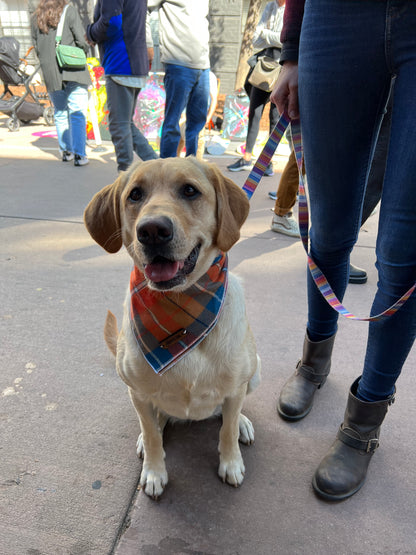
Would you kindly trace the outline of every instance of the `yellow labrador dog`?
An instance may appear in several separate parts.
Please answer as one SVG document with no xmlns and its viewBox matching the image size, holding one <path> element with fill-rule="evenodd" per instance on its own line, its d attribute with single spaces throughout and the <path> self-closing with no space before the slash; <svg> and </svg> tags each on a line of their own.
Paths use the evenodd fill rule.
<svg viewBox="0 0 416 555">
<path fill-rule="evenodd" d="M 213 165 L 189 157 L 152 160 L 138 164 L 96 194 L 86 208 L 84 216 L 85 224 L 93 239 L 108 252 L 115 253 L 124 245 L 133 260 L 134 265 L 125 301 L 122 328 L 119 334 L 115 316 L 109 312 L 105 326 L 105 337 L 109 347 L 115 355 L 118 374 L 126 384 L 140 421 L 141 431 L 137 444 L 138 455 L 144 458 L 140 482 L 146 494 L 154 498 L 160 496 L 168 480 L 162 434 L 168 418 L 200 420 L 222 411 L 222 424 L 219 440 L 219 477 L 235 487 L 242 483 L 245 469 L 238 442 L 250 444 L 255 440 L 252 423 L 240 412 L 245 396 L 259 383 L 260 363 L 253 336 L 246 318 L 243 291 L 239 280 L 227 270 L 227 252 L 240 237 L 240 229 L 248 214 L 249 204 L 244 192 Z"/>
</svg>

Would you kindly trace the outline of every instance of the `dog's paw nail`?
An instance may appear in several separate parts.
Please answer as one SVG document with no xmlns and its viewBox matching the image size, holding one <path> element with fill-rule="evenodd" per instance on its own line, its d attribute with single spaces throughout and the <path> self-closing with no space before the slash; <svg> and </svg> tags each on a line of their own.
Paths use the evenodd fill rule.
<svg viewBox="0 0 416 555">
<path fill-rule="evenodd" d="M 226 482 L 230 485 L 237 487 L 241 485 L 244 479 L 245 469 L 244 465 L 242 460 L 238 460 L 233 461 L 231 460 L 228 462 L 221 462 L 219 468 L 218 473 L 220 477 L 224 483 Z"/>
<path fill-rule="evenodd" d="M 152 499 L 157 500 L 163 492 L 166 485 L 168 481 L 168 476 L 166 471 L 162 468 L 159 470 L 153 470 L 145 466 L 141 473 L 140 483 L 145 493 Z"/>
</svg>

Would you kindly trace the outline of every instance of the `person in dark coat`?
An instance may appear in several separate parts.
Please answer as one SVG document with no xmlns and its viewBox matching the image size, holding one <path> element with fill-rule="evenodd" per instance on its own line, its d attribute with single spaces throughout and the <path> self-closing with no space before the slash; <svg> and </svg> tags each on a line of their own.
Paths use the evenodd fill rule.
<svg viewBox="0 0 416 555">
<path fill-rule="evenodd" d="M 74 160 L 74 166 L 82 166 L 88 164 L 88 159 L 86 155 L 86 124 L 88 104 L 88 86 L 92 84 L 87 68 L 74 70 L 62 70 L 58 64 L 55 51 L 56 46 L 55 41 L 57 28 L 65 7 L 66 8 L 61 44 L 82 48 L 87 54 L 88 44 L 84 37 L 85 33 L 77 10 L 71 5 L 67 5 L 66 0 L 40 0 L 39 4 L 31 19 L 31 27 L 33 44 L 39 59 L 46 87 L 54 107 L 54 113 L 60 151 L 64 162 Z"/>
<path fill-rule="evenodd" d="M 153 44 L 150 37 L 146 41 L 146 0 L 97 0 L 94 11 L 94 23 L 88 26 L 86 31 L 88 43 L 99 46 L 101 64 L 105 69 L 109 128 L 117 159 L 118 171 L 125 171 L 133 163 L 134 151 L 143 161 L 156 158 L 156 154 L 144 136 L 134 124 L 133 119 L 137 98 L 141 88 L 145 86 L 147 76 L 149 68 L 149 59 L 148 54 L 153 55 Z"/>
</svg>

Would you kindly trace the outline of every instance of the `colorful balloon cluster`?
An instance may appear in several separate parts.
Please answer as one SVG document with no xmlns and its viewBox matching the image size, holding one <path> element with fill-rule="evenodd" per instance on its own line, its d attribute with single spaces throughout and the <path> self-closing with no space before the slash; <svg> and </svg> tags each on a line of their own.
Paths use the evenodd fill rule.
<svg viewBox="0 0 416 555">
<path fill-rule="evenodd" d="M 153 73 L 148 78 L 146 85 L 140 92 L 138 96 L 135 112 L 133 120 L 137 127 L 150 142 L 160 142 L 161 130 L 164 117 L 165 101 L 166 97 L 163 82 L 163 74 Z"/>
</svg>

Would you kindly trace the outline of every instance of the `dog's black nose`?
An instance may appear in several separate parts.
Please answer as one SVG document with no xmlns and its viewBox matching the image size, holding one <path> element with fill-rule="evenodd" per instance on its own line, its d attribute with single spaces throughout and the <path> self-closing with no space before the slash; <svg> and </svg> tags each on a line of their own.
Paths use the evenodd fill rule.
<svg viewBox="0 0 416 555">
<path fill-rule="evenodd" d="M 150 218 L 143 221 L 137 226 L 136 232 L 138 241 L 145 245 L 155 245 L 168 243 L 173 237 L 173 225 L 170 219 L 164 216 L 156 218 Z"/>
</svg>

